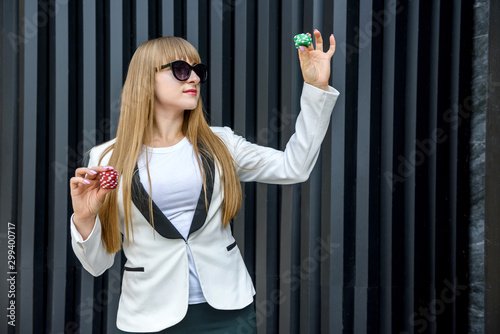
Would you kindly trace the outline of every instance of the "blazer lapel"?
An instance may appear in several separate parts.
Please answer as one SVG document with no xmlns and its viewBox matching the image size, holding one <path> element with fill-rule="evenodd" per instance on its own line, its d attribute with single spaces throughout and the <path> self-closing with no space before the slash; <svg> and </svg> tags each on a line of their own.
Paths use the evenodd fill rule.
<svg viewBox="0 0 500 334">
<path fill-rule="evenodd" d="M 132 201 L 151 226 L 153 226 L 149 213 L 149 200 L 150 196 L 144 188 L 140 180 L 137 164 L 134 170 L 131 189 L 131 193 Z M 152 205 L 153 207 L 154 229 L 163 237 L 171 239 L 183 239 L 182 235 L 179 232 L 153 201 Z"/>
<path fill-rule="evenodd" d="M 134 170 L 132 182 L 131 193 L 132 201 L 151 226 L 163 237 L 171 239 L 184 239 L 179 232 L 171 222 L 163 213 L 153 200 L 152 204 L 153 208 L 154 227 L 149 214 L 149 195 L 141 183 L 138 171 L 138 166 L 136 165 Z M 214 175 L 214 163 L 213 158 L 202 158 L 203 168 L 206 174 L 207 206 L 205 206 L 205 193 L 203 187 L 202 187 L 189 233 L 190 234 L 200 229 L 206 221 L 207 213 L 207 209 L 210 205 L 211 199 L 213 193 Z"/>
<path fill-rule="evenodd" d="M 190 228 L 189 235 L 198 230 L 202 227 L 206 220 L 207 214 L 207 209 L 210 205 L 213 192 L 214 178 L 214 160 L 210 157 L 202 157 L 203 168 L 206 176 L 206 188 L 207 192 L 206 196 L 207 200 L 207 205 L 205 205 L 205 195 L 203 187 L 202 187 L 193 219 L 192 223 Z"/>
</svg>

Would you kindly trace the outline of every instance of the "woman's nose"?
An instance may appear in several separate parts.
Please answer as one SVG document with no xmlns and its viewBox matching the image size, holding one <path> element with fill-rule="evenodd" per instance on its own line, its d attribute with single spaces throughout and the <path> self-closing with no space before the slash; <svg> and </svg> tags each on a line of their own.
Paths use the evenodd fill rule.
<svg viewBox="0 0 500 334">
<path fill-rule="evenodd" d="M 189 76 L 188 81 L 191 82 L 198 83 L 200 82 L 200 78 L 199 77 L 193 69 L 191 72 L 190 78 Z"/>
</svg>

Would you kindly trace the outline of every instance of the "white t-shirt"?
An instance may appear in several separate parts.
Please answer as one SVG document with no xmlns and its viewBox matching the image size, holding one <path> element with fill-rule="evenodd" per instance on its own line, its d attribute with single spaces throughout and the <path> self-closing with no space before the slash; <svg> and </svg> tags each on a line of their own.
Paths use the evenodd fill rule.
<svg viewBox="0 0 500 334">
<path fill-rule="evenodd" d="M 202 187 L 202 179 L 192 143 L 185 137 L 172 147 L 152 148 L 144 145 L 137 162 L 141 183 L 158 207 L 185 239 L 187 239 L 200 194 Z M 195 304 L 205 302 L 194 263 L 193 256 L 188 246 L 189 276 L 189 304 Z M 152 187 L 152 192 L 149 186 L 146 164 L 146 148 L 148 151 L 149 169 Z"/>
</svg>

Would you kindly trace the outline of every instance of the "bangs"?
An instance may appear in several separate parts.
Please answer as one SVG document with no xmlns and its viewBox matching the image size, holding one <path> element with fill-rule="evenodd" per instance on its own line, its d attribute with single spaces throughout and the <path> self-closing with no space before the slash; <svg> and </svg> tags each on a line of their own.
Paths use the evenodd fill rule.
<svg viewBox="0 0 500 334">
<path fill-rule="evenodd" d="M 157 43 L 157 47 L 154 53 L 154 62 L 156 67 L 169 63 L 175 60 L 181 60 L 188 61 L 188 60 L 192 63 L 200 63 L 201 61 L 199 54 L 195 48 L 187 41 L 181 38 L 171 36 L 167 36 L 156 39 Z"/>
</svg>

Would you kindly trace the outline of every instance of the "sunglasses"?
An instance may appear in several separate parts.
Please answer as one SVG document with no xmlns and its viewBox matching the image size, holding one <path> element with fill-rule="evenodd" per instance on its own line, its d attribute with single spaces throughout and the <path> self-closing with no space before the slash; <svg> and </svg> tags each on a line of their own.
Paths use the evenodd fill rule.
<svg viewBox="0 0 500 334">
<path fill-rule="evenodd" d="M 206 82 L 207 78 L 207 66 L 203 64 L 196 64 L 192 66 L 185 61 L 181 60 L 177 60 L 170 63 L 160 66 L 160 70 L 169 67 L 171 67 L 174 76 L 177 80 L 182 81 L 186 81 L 191 75 L 192 69 L 200 79 L 201 84 L 202 83 Z"/>
</svg>

